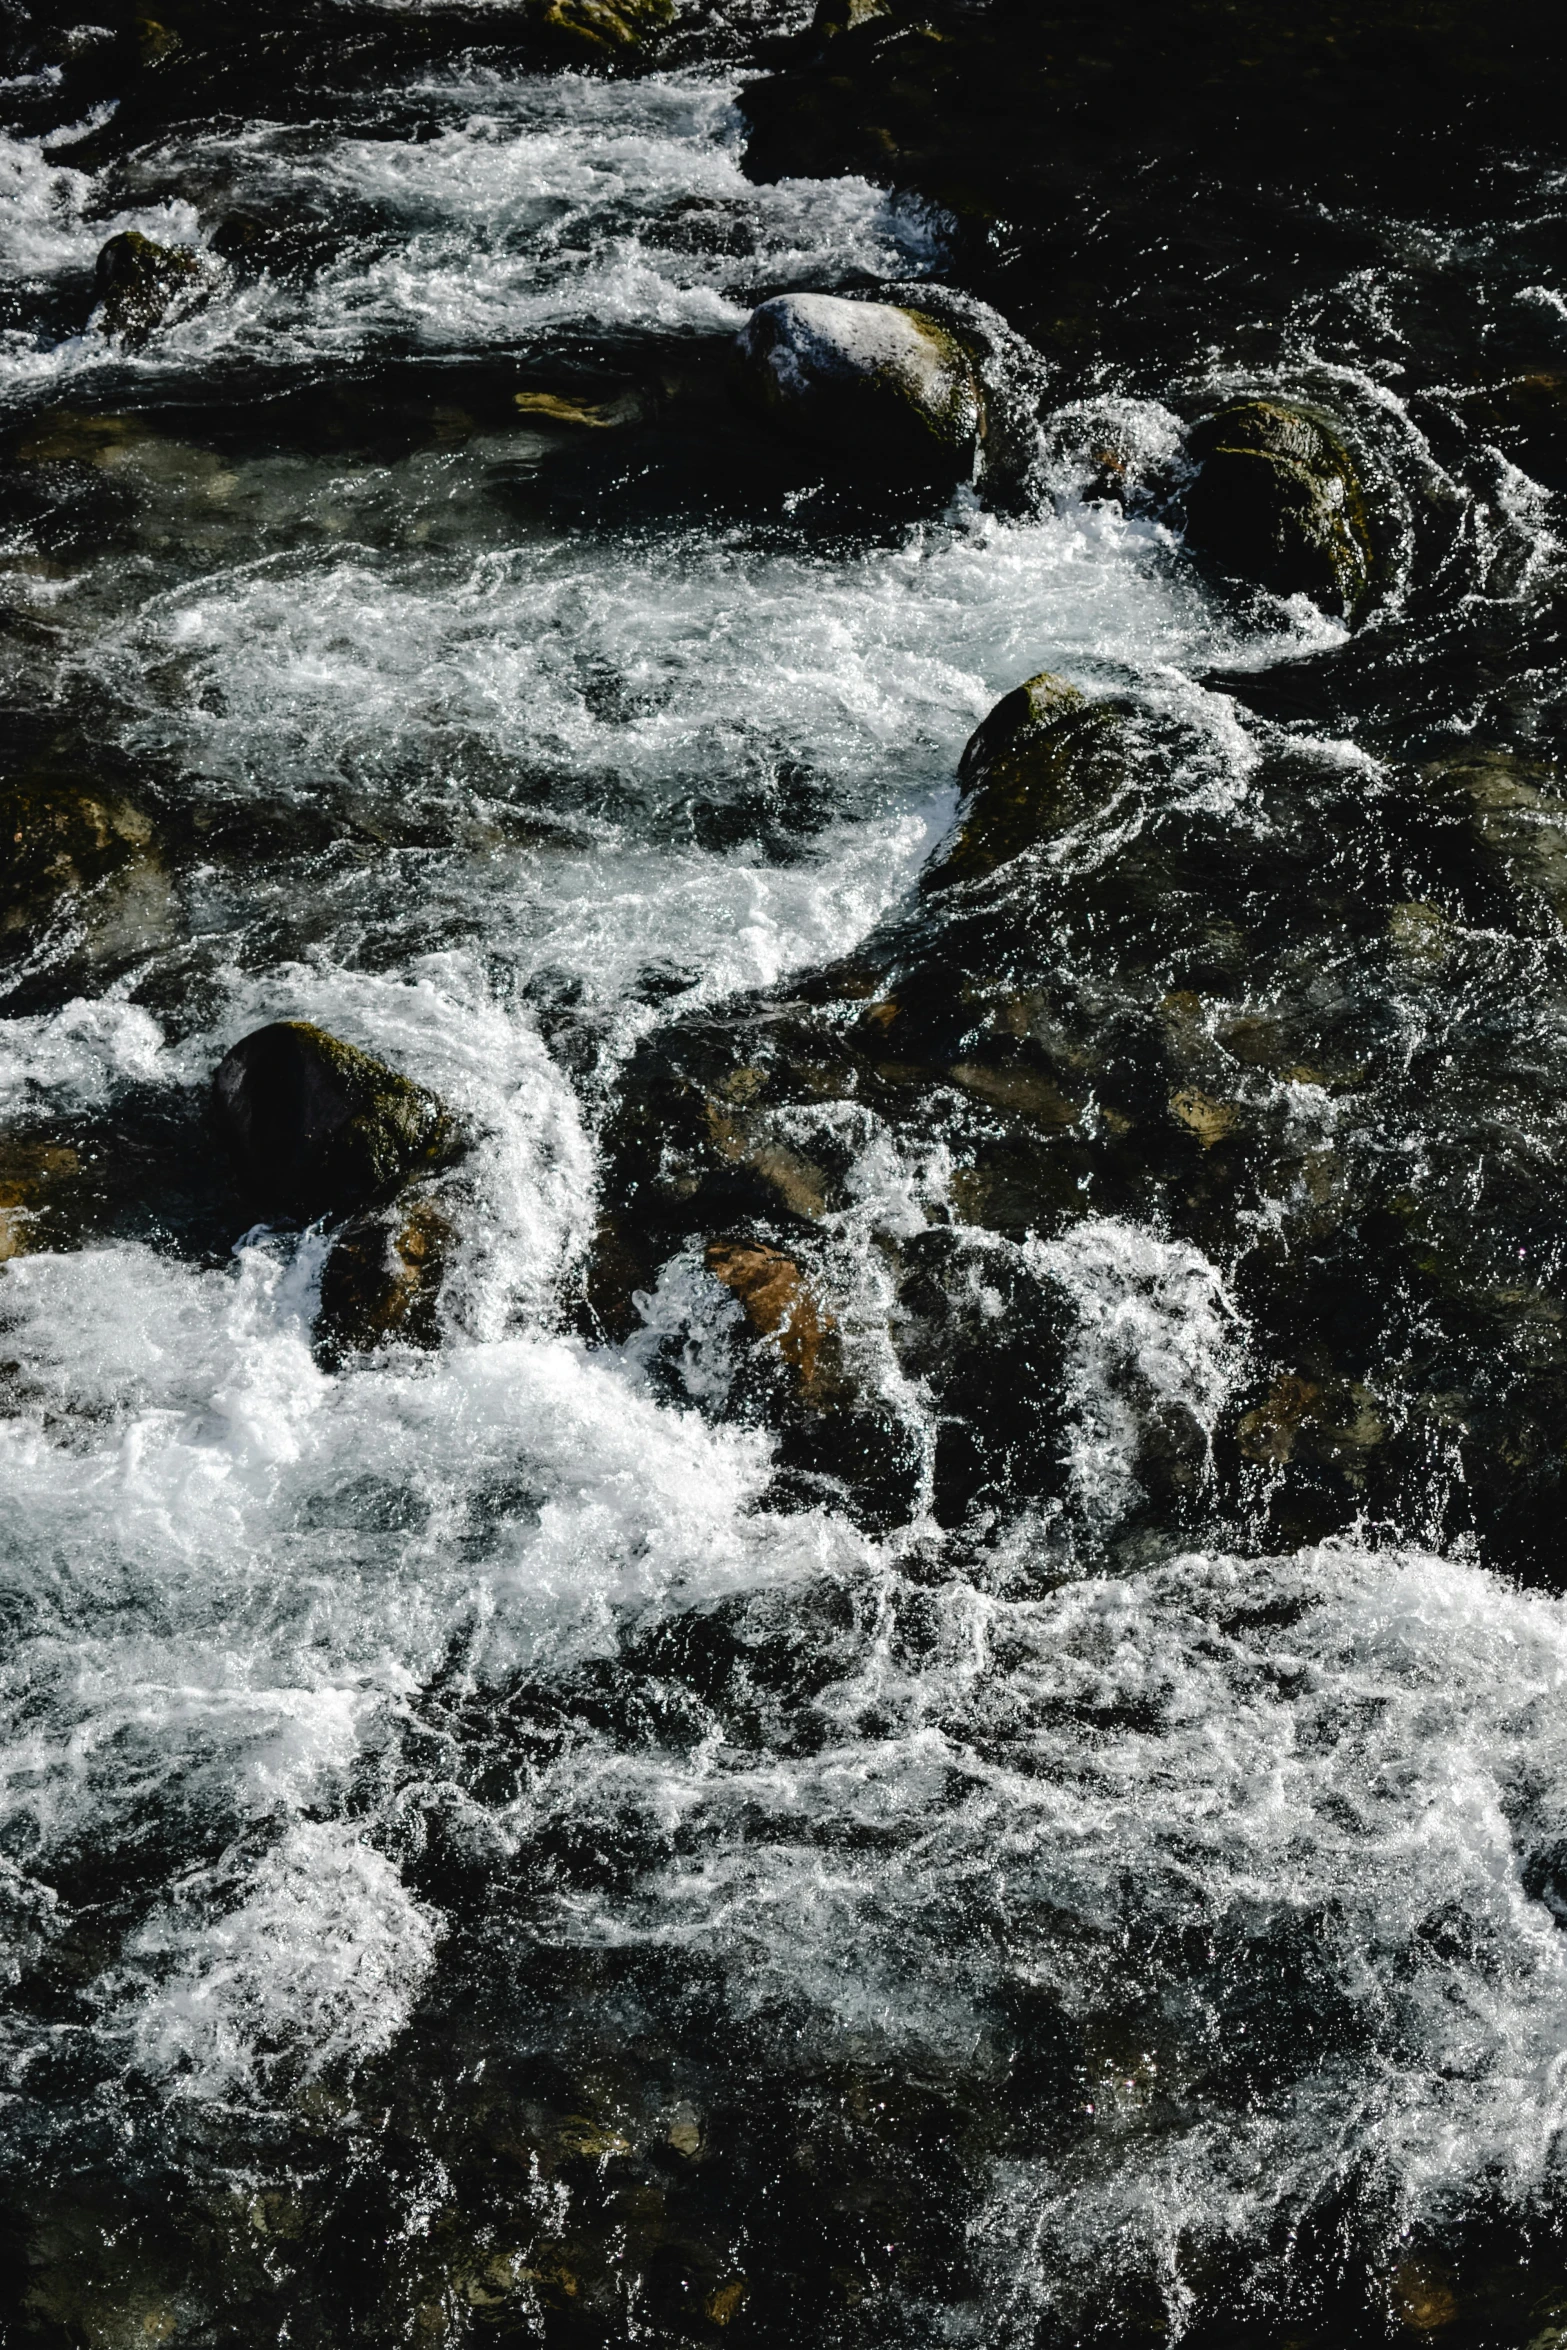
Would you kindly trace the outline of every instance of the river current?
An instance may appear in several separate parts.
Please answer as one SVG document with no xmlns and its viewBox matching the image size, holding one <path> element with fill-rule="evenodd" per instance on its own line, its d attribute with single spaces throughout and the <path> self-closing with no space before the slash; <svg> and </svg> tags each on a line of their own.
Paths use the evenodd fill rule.
<svg viewBox="0 0 1567 2350">
<path fill-rule="evenodd" d="M 1567 1646 L 1553 1469 L 1517 1497 L 1484 1462 L 1558 1459 L 1564 1036 L 1559 480 L 1473 387 L 1476 349 L 1542 370 L 1567 342 L 1560 163 L 1516 155 L 1495 217 L 1331 222 L 1263 338 L 1254 283 L 1141 355 L 1046 356 L 1034 495 L 1021 512 L 954 498 L 870 513 L 729 405 L 727 347 L 773 292 L 962 280 L 959 223 L 856 178 L 748 181 L 737 97 L 753 33 L 733 19 L 649 72 L 523 71 L 484 45 L 265 113 L 182 120 L 115 148 L 113 100 L 72 119 L 24 54 L 1 158 L 4 692 L 15 767 L 151 797 L 167 846 L 62 903 L 0 970 L 0 1163 L 65 1170 L 0 1270 L 4 2320 L 16 2345 L 717 2342 L 1560 2341 L 1567 2092 Z M 895 1503 L 782 1474 L 770 1412 L 741 1395 L 738 1309 L 690 1247 L 654 1267 L 628 1334 L 579 1310 L 626 1074 L 704 1021 L 727 1033 L 894 934 L 954 819 L 962 744 L 1002 693 L 1044 667 L 1126 707 L 1142 764 L 1127 801 L 1054 851 L 1048 965 L 1085 1140 L 1048 1218 L 980 1209 L 948 1115 L 799 1110 L 786 1145 L 834 1174 L 809 1214 L 854 1372 L 904 1446 Z M 264 1021 L 309 1018 L 439 1091 L 471 1132 L 439 1343 L 325 1368 L 310 1341 L 327 1233 L 231 1225 L 204 1109 L 216 1061 Z M 1242 595 L 1193 564 L 1164 498 L 1190 417 L 1258 383 L 1338 401 L 1373 462 L 1392 569 L 1358 635 L 1305 601 Z M 949 1503 L 944 1430 L 1001 1411 L 988 1387 L 887 1338 L 927 1233 L 963 1249 L 968 1364 L 1048 1299 L 1049 1333 L 1000 1372 L 1046 1431 L 981 1498 Z M 198 254 L 202 295 L 130 350 L 93 313 L 95 255 L 128 229 Z M 1125 1129 L 1090 1047 L 1136 1015 L 1166 1039 L 1178 1161 L 1094 1161 Z M 1353 1218 L 1376 1185 L 1429 1275 L 1430 1295 L 1358 1270 Z M 1251 1118 L 1279 1179 L 1202 1188 Z M 294 223 L 286 257 L 236 265 L 233 218 Z M 1093 479 L 1107 437 L 1149 488 L 1108 499 Z M 1141 964 L 1115 927 L 1122 872 L 1154 940 Z M 1222 942 L 1256 925 L 1250 978 Z"/>
</svg>

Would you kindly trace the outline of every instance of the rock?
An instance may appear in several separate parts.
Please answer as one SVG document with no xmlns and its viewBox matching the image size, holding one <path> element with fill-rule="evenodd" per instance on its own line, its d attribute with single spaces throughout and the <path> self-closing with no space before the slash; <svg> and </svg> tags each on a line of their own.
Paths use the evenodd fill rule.
<svg viewBox="0 0 1567 2350">
<path fill-rule="evenodd" d="M 964 793 L 957 836 L 922 878 L 926 890 L 981 877 L 1100 806 L 1123 778 L 1109 706 L 1089 704 L 1078 690 L 1050 672 L 1040 672 L 1002 698 L 970 739 L 960 762 L 959 777 Z"/>
<path fill-rule="evenodd" d="M 607 402 L 589 403 L 541 390 L 530 389 L 513 394 L 513 404 L 521 415 L 530 422 L 593 430 L 614 429 L 640 420 L 643 412 L 642 403 L 633 392 Z"/>
<path fill-rule="evenodd" d="M 1481 854 L 1476 861 L 1496 877 L 1508 900 L 1540 900 L 1557 922 L 1567 922 L 1567 805 L 1553 764 L 1521 755 L 1505 747 L 1470 743 L 1462 752 L 1428 763 L 1421 772 L 1435 806 L 1458 811 Z"/>
<path fill-rule="evenodd" d="M 799 1265 L 781 1249 L 753 1241 L 717 1239 L 708 1242 L 703 1259 L 709 1272 L 723 1284 L 739 1304 L 751 1329 L 761 1338 L 771 1340 L 796 1379 L 801 1399 L 818 1406 L 828 1401 L 839 1385 L 832 1318 L 816 1302 Z"/>
<path fill-rule="evenodd" d="M 880 469 L 954 481 L 972 476 L 979 458 L 984 419 L 983 395 L 975 365 L 958 337 L 929 313 L 912 308 L 806 293 L 779 296 L 757 307 L 739 337 L 737 383 L 741 400 L 783 432 L 844 455 L 872 461 Z"/>
<path fill-rule="evenodd" d="M 434 1095 L 358 1049 L 305 1021 L 273 1022 L 240 1042 L 227 1054 L 213 1078 L 216 1113 L 259 1213 L 311 1219 L 348 1212 L 387 1198 L 415 1173 L 438 1166 L 451 1156 L 457 1139 L 454 1120 Z"/>
<path fill-rule="evenodd" d="M 888 0 L 819 0 L 813 19 L 812 31 L 817 35 L 828 38 L 874 20 L 891 16 L 892 10 Z"/>
<path fill-rule="evenodd" d="M 200 284 L 202 273 L 196 254 L 187 247 L 165 247 L 133 229 L 111 237 L 98 254 L 95 282 L 98 310 L 106 332 L 135 347 L 165 321 L 177 304 Z"/>
<path fill-rule="evenodd" d="M 1227 569 L 1281 595 L 1302 593 L 1353 619 L 1371 584 L 1373 553 L 1362 488 L 1353 460 L 1328 424 L 1301 407 L 1271 400 L 1253 399 L 1234 402 L 1196 427 L 1189 451 L 1200 467 L 1186 497 L 1188 539 Z"/>
<path fill-rule="evenodd" d="M 674 17 L 673 0 L 550 0 L 550 4 L 535 11 L 534 21 L 548 44 L 580 59 L 633 50 L 650 35 L 666 28 Z"/>
<path fill-rule="evenodd" d="M 339 1235 L 323 1268 L 316 1331 L 317 1348 L 328 1364 L 391 1342 L 432 1349 L 437 1342 L 436 1304 L 455 1236 L 436 1201 L 422 1198 L 353 1218 Z"/>
<path fill-rule="evenodd" d="M 124 798 L 75 779 L 25 774 L 0 783 L 0 837 L 8 851 L 0 867 L 0 944 L 24 945 L 55 914 L 63 897 L 84 892 L 124 867 L 156 867 L 157 855 L 151 818 Z"/>
<path fill-rule="evenodd" d="M 27 1252 L 38 1243 L 40 1222 L 50 1190 L 78 1173 L 80 1161 L 76 1149 L 56 1145 L 18 1141 L 0 1143 L 0 1263 Z"/>
</svg>

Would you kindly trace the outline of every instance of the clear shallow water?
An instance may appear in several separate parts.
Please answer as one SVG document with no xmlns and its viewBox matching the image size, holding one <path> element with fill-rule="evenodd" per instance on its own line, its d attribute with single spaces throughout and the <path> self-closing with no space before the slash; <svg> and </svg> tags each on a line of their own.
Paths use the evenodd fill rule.
<svg viewBox="0 0 1567 2350">
<path fill-rule="evenodd" d="M 1334 1488 L 1331 1531 L 1267 1513 L 1295 1440 L 1280 1377 L 1336 1378 L 1277 1302 L 1299 1263 L 1357 1261 L 1334 1206 L 1395 1150 L 1452 1289 L 1521 1300 L 1502 1346 L 1553 1364 L 1556 1239 L 1543 1209 L 1486 1211 L 1475 1094 L 1506 1182 L 1556 1149 L 1555 803 L 1533 766 L 1469 859 L 1534 857 L 1528 903 L 1424 873 L 1387 701 L 1322 678 L 1345 636 L 1309 608 L 1249 605 L 1198 576 L 1155 506 L 1083 501 L 1084 387 L 1063 382 L 1040 513 L 843 517 L 806 466 L 746 493 L 712 350 L 762 292 L 942 269 L 944 226 L 855 182 L 746 183 L 726 83 L 512 76 L 468 66 L 301 126 L 177 134 L 94 177 L 17 142 L 10 273 L 37 313 L 12 329 L 8 679 L 30 758 L 83 760 L 156 795 L 176 844 L 129 902 L 110 888 L 16 959 L 0 1054 L 5 1142 L 131 1157 L 117 1207 L 0 1271 L 5 1612 L 4 1893 L 13 1940 L 6 2100 L 19 2341 L 458 2340 L 485 2327 L 571 2339 L 1034 2340 L 1406 2327 L 1462 2289 L 1469 2337 L 1527 2341 L 1553 2269 L 1563 2119 L 1561 1605 L 1451 1508 L 1466 1370 L 1422 1361 L 1419 1299 L 1322 1442 L 1337 1462 L 1413 1428 L 1404 1484 Z M 1163 1021 L 1177 1102 L 1284 1127 L 1273 1189 L 1224 1188 L 1206 1154 L 1141 1185 L 1093 1162 L 1035 1231 L 974 1212 L 950 1078 L 911 1115 L 830 1097 L 780 1115 L 789 1164 L 835 1170 L 809 1218 L 854 1376 L 911 1438 L 910 1501 L 890 1519 L 779 1480 L 780 1428 L 746 1405 L 742 1317 L 692 1244 L 659 1263 L 628 1338 L 584 1328 L 575 1299 L 614 1176 L 601 1147 L 617 1084 L 687 1015 L 750 1033 L 746 996 L 878 952 L 952 821 L 960 746 L 999 693 L 1044 664 L 1133 703 L 1138 759 L 1112 822 L 1071 834 L 1002 939 L 1116 1116 L 1115 1024 Z M 163 1199 L 157 1121 L 198 1161 L 205 1080 L 235 1038 L 284 1016 L 309 1016 L 436 1088 L 470 1123 L 439 1347 L 323 1371 L 309 1343 L 326 1236 L 224 1229 Z M 1442 450 L 1400 395 L 1378 393 L 1400 572 L 1371 631 L 1417 680 L 1475 606 L 1549 660 L 1549 486 Z M 324 264 L 230 284 L 131 359 L 46 317 L 112 230 L 206 239 L 222 209 L 287 196 L 348 225 Z M 929 1234 L 951 1235 L 950 1292 L 996 1345 L 1053 1316 L 1009 1397 L 951 1389 L 905 1340 L 908 1267 Z M 936 1476 L 944 1425 L 1050 1410 L 1049 1471 L 957 1522 Z M 628 401 L 619 422 L 549 429 L 511 397 L 555 367 L 566 396 Z M 1251 979 L 1183 973 L 1180 944 L 1247 921 L 1263 940 Z M 1115 393 L 1153 479 L 1179 448 L 1177 412 Z M 1437 743 L 1469 745 L 1490 707 L 1467 669 L 1427 721 Z M 320 387 L 349 360 L 371 387 L 334 442 Z M 1450 598 L 1422 617 L 1418 550 L 1440 538 Z M 1377 914 L 1328 929 L 1346 868 Z M 1509 1260 L 1474 1274 L 1442 1215 Z M 1365 383 L 1363 349 L 1341 334 L 1334 381 Z"/>
</svg>

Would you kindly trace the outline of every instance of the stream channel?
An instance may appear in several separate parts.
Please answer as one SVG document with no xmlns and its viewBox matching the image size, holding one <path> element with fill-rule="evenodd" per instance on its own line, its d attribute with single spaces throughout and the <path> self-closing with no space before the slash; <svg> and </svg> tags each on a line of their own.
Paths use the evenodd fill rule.
<svg viewBox="0 0 1567 2350">
<path fill-rule="evenodd" d="M 1534 144 L 1488 155 L 1450 206 L 1277 205 L 1266 253 L 1214 240 L 1177 301 L 1149 291 L 1172 185 L 1157 175 L 1025 298 L 999 228 L 855 175 L 747 177 L 741 92 L 803 15 L 687 10 L 659 50 L 613 70 L 511 47 L 473 8 L 423 47 L 332 32 L 421 13 L 323 8 L 309 79 L 134 108 L 91 63 L 121 32 L 17 15 L 0 158 L 0 618 L 7 808 L 75 808 L 73 887 L 10 883 L 0 913 L 0 1904 L 5 1918 L 0 2329 L 17 2348 L 463 2343 L 1001 2346 L 1567 2342 L 1567 1614 L 1560 1596 L 1567 1431 L 1567 802 L 1562 801 L 1567 171 Z M 433 1331 L 331 1359 L 312 1338 L 331 1226 L 251 1221 L 211 1121 L 211 1072 L 235 1041 L 276 1020 L 310 1020 L 435 1091 L 463 1123 Z M 764 298 L 926 284 L 996 301 L 1038 352 L 1036 447 L 1013 499 L 868 481 L 747 416 L 730 395 L 734 337 Z M 1187 428 L 1237 393 L 1307 399 L 1337 417 L 1365 474 L 1382 567 L 1360 623 L 1221 577 L 1182 540 Z M 963 744 L 1003 693 L 1047 668 L 1115 711 L 1122 765 L 1104 803 L 992 872 L 929 886 L 957 816 Z M 114 334 L 93 288 L 99 249 L 126 231 L 196 257 L 186 292 L 147 332 Z M 759 1329 L 734 1250 L 795 1297 Z M 143 79 L 180 36 L 139 18 Z"/>
</svg>

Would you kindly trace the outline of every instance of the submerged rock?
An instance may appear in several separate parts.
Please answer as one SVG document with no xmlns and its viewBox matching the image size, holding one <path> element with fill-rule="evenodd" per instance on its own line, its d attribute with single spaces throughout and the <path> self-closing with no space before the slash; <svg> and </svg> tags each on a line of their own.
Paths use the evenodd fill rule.
<svg viewBox="0 0 1567 2350">
<path fill-rule="evenodd" d="M 80 1163 L 76 1149 L 44 1142 L 0 1142 L 0 1263 L 27 1252 L 44 1236 L 40 1224 L 47 1211 L 49 1192 L 76 1174 Z"/>
<path fill-rule="evenodd" d="M 132 345 L 145 340 L 170 314 L 180 300 L 201 283 L 201 266 L 195 253 L 186 247 L 164 247 L 136 230 L 122 232 L 108 240 L 97 257 L 95 284 L 98 308 L 106 332 Z"/>
<path fill-rule="evenodd" d="M 336 1240 L 322 1273 L 316 1336 L 319 1352 L 330 1362 L 392 1342 L 427 1348 L 437 1343 L 436 1304 L 454 1239 L 451 1226 L 434 1199 L 420 1198 L 353 1218 Z"/>
<path fill-rule="evenodd" d="M 829 1400 L 840 1384 L 832 1317 L 819 1305 L 798 1263 L 784 1251 L 765 1243 L 727 1238 L 708 1241 L 704 1254 L 705 1267 L 736 1299 L 756 1336 L 771 1341 L 796 1380 L 802 1400 L 819 1406 Z"/>
<path fill-rule="evenodd" d="M 58 910 L 63 899 L 82 893 L 121 870 L 157 867 L 158 855 L 151 817 L 124 798 L 71 778 L 23 774 L 0 783 L 0 836 L 7 848 L 0 870 L 0 945 L 25 945 Z"/>
<path fill-rule="evenodd" d="M 358 1209 L 388 1197 L 414 1174 L 445 1162 L 456 1146 L 455 1122 L 436 1096 L 371 1056 L 306 1021 L 273 1022 L 235 1045 L 213 1078 L 217 1114 L 258 1212 L 307 1219 Z"/>
<path fill-rule="evenodd" d="M 584 59 L 630 51 L 673 22 L 673 0 L 550 0 L 535 10 L 533 20 L 550 46 Z"/>
<path fill-rule="evenodd" d="M 1371 583 L 1373 552 L 1363 490 L 1352 458 L 1328 423 L 1299 406 L 1271 400 L 1249 399 L 1230 404 L 1195 428 L 1189 448 L 1200 469 L 1186 497 L 1188 538 L 1227 569 L 1281 595 L 1302 593 L 1353 619 Z"/>
<path fill-rule="evenodd" d="M 758 306 L 739 337 L 737 381 L 741 398 L 780 430 L 833 451 L 873 461 L 880 470 L 910 469 L 956 481 L 972 474 L 979 458 L 984 422 L 983 394 L 975 364 L 957 335 L 926 311 L 806 292 L 781 296 Z"/>
</svg>

